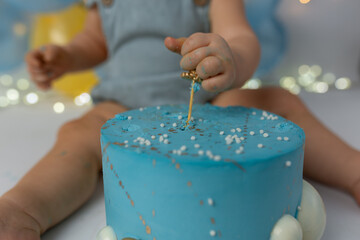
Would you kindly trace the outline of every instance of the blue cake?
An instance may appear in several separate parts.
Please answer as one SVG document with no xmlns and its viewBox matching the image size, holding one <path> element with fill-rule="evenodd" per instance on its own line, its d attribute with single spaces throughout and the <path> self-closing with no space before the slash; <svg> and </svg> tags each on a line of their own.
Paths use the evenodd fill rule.
<svg viewBox="0 0 360 240">
<path fill-rule="evenodd" d="M 302 199 L 304 143 L 305 137 L 303 130 L 293 123 L 277 115 L 253 108 L 235 107 L 218 107 L 210 105 L 193 105 L 193 118 L 190 124 L 185 127 L 185 121 L 187 117 L 188 105 L 173 105 L 137 109 L 120 114 L 106 122 L 101 131 L 101 140 L 103 155 L 103 173 L 107 223 L 113 230 L 118 240 L 129 238 L 140 240 L 154 240 L 223 239 L 268 240 L 275 225 L 280 218 L 285 215 L 296 217 Z"/>
</svg>

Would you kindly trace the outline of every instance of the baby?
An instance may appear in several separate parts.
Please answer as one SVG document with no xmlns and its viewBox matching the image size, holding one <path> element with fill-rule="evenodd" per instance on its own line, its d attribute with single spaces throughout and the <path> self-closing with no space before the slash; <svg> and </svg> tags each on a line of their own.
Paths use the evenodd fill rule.
<svg viewBox="0 0 360 240">
<path fill-rule="evenodd" d="M 45 90 L 50 88 L 53 81 L 66 73 L 88 69 L 102 64 L 98 69 L 100 82 L 91 93 L 95 104 L 93 109 L 81 117 L 65 124 L 60 128 L 55 145 L 17 184 L 0 198 L 0 239 L 11 240 L 38 240 L 44 232 L 64 219 L 86 202 L 94 191 L 101 171 L 100 127 L 111 117 L 128 109 L 152 105 L 188 102 L 190 83 L 180 79 L 179 62 L 182 70 L 196 70 L 197 74 L 203 79 L 202 90 L 196 94 L 198 104 L 207 102 L 220 106 L 232 106 L 239 105 L 258 108 L 278 114 L 296 123 L 303 128 L 306 134 L 305 161 L 304 171 L 305 176 L 348 191 L 360 202 L 360 152 L 347 145 L 327 129 L 311 114 L 297 97 L 279 88 L 265 88 L 257 90 L 244 90 L 238 89 L 253 75 L 259 60 L 260 50 L 256 37 L 246 21 L 242 0 L 183 0 L 179 1 L 157 0 L 87 0 L 89 11 L 85 28 L 72 42 L 65 46 L 50 45 L 30 52 L 26 58 L 29 73 L 38 87 Z"/>
</svg>

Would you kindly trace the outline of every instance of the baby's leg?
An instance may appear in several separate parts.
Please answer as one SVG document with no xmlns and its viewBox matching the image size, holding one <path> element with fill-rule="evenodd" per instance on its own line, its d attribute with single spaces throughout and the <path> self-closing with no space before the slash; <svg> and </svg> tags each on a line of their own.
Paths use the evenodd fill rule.
<svg viewBox="0 0 360 240">
<path fill-rule="evenodd" d="M 315 118 L 301 101 L 298 97 L 280 88 L 264 88 L 257 90 L 245 90 L 235 89 L 222 93 L 213 100 L 212 104 L 222 106 L 234 106 L 239 105 L 249 107 L 254 107 L 275 113 L 294 122 L 304 129 L 306 136 L 304 170 L 305 176 L 330 185 L 341 188 L 353 194 L 360 205 L 360 152 L 352 148 L 330 131 Z"/>
<path fill-rule="evenodd" d="M 101 168 L 100 128 L 104 124 L 106 120 L 127 109 L 117 104 L 110 102 L 105 102 L 97 105 L 90 111 L 80 118 L 67 123 L 61 127 L 58 133 L 57 141 L 53 147 L 19 182 L 16 186 L 5 194 L 0 199 L 0 240 L 2 235 L 6 239 L 36 239 L 38 238 L 12 237 L 6 238 L 3 234 L 15 234 L 10 232 L 16 229 L 20 231 L 32 229 L 31 230 L 39 235 L 68 216 L 82 205 L 92 194 L 96 186 Z M 9 226 L 8 221 L 13 213 L 16 213 L 19 219 L 13 222 L 19 226 Z M 11 206 L 12 211 L 4 210 L 3 206 Z M 33 222 L 31 225 L 31 218 Z"/>
</svg>

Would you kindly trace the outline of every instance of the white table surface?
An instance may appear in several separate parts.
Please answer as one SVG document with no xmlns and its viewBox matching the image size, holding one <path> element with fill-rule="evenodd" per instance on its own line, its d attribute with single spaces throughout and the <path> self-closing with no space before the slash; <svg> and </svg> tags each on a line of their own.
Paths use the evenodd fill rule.
<svg viewBox="0 0 360 240">
<path fill-rule="evenodd" d="M 14 185 L 24 173 L 41 158 L 53 144 L 55 140 L 57 130 L 64 122 L 79 116 L 86 111 L 87 107 L 76 107 L 70 102 L 66 103 L 67 108 L 63 114 L 55 114 L 52 110 L 52 105 L 44 101 L 31 107 L 21 105 L 0 110 L 0 196 Z M 353 146 L 360 149 L 360 88 L 346 91 L 334 91 L 323 94 L 311 94 L 307 93 L 301 94 L 302 98 L 319 119 L 323 121 L 326 125 Z M 350 195 L 317 183 L 312 182 L 323 198 L 327 211 L 327 225 L 323 240 L 360 240 L 360 209 Z M 96 192 L 86 205 L 60 224 L 46 233 L 41 239 L 48 240 L 64 240 L 70 239 L 85 240 L 94 239 L 98 230 L 105 225 L 105 214 L 102 184 L 100 182 Z"/>
</svg>

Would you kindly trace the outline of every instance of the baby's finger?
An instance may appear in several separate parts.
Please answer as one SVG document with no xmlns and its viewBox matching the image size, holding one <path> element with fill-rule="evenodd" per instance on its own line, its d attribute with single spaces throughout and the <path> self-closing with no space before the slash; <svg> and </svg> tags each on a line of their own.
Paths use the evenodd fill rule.
<svg viewBox="0 0 360 240">
<path fill-rule="evenodd" d="M 209 56 L 204 59 L 198 64 L 196 68 L 196 72 L 197 72 L 199 77 L 205 80 L 206 79 L 216 76 L 222 73 L 224 73 L 225 69 L 224 66 L 219 58 L 214 56 Z"/>
<path fill-rule="evenodd" d="M 35 68 L 41 68 L 43 64 L 44 60 L 43 61 L 43 56 L 42 52 L 38 50 L 35 50 L 30 52 L 26 55 L 25 60 L 30 67 Z"/>
<path fill-rule="evenodd" d="M 165 46 L 171 51 L 179 54 L 181 53 L 181 49 L 184 42 L 185 42 L 186 38 L 176 38 L 178 39 L 171 37 L 166 37 L 164 41 Z"/>
<path fill-rule="evenodd" d="M 45 47 L 44 48 L 43 52 L 44 56 L 44 59 L 46 63 L 46 64 L 50 64 L 54 62 L 56 59 L 59 53 L 59 48 L 56 46 L 50 45 Z"/>
<path fill-rule="evenodd" d="M 207 91 L 210 92 L 220 92 L 230 87 L 228 85 L 227 87 L 227 82 L 226 82 L 224 74 L 219 74 L 219 75 L 206 79 L 202 82 L 202 88 Z"/>
<path fill-rule="evenodd" d="M 183 56 L 192 51 L 198 48 L 205 47 L 209 45 L 211 41 L 211 39 L 208 34 L 202 33 L 194 33 L 188 38 L 186 40 L 183 44 L 181 50 L 181 55 L 183 55 Z"/>
<path fill-rule="evenodd" d="M 196 68 L 201 61 L 202 61 L 207 57 L 211 55 L 212 55 L 212 51 L 210 47 L 203 47 L 196 49 L 193 51 L 189 53 L 188 53 L 181 59 L 180 64 L 181 68 L 182 68 L 185 70 L 191 70 L 196 69 Z"/>
</svg>

